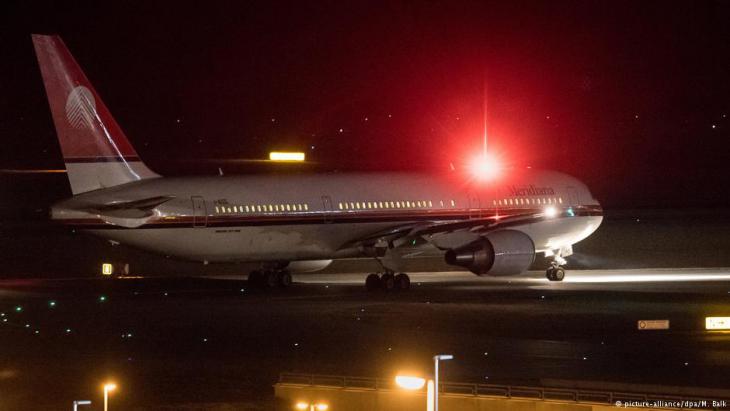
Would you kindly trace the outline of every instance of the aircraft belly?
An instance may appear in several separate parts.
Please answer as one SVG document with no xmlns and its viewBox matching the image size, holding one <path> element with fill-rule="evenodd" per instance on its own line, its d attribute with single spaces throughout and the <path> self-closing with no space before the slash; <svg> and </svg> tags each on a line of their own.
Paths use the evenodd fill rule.
<svg viewBox="0 0 730 411">
<path fill-rule="evenodd" d="M 511 228 L 525 233 L 530 236 L 535 245 L 535 251 L 540 252 L 558 249 L 562 247 L 574 244 L 586 238 L 600 226 L 603 216 L 575 216 L 548 220 L 544 220 L 537 222 L 513 227 Z"/>
<path fill-rule="evenodd" d="M 92 234 L 128 245 L 164 254 L 186 259 L 215 262 L 238 261 L 286 261 L 320 259 L 329 259 L 340 246 L 349 241 L 389 227 L 393 223 L 359 223 L 355 224 L 321 224 L 278 226 L 208 227 L 190 228 L 168 228 L 93 230 Z"/>
</svg>

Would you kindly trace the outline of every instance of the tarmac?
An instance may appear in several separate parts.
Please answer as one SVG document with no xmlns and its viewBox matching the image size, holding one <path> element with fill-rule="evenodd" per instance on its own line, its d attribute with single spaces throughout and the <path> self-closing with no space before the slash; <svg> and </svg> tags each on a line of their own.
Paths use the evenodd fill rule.
<svg viewBox="0 0 730 411">
<path fill-rule="evenodd" d="M 258 290 L 239 279 L 167 278 L 89 279 L 20 279 L 0 281 L 0 342 L 0 409 L 66 410 L 74 399 L 100 400 L 99 384 L 110 378 L 120 386 L 113 399 L 118 409 L 149 410 L 192 407 L 201 403 L 236 404 L 237 409 L 272 410 L 273 385 L 281 371 L 388 378 L 403 370 L 425 372 L 431 368 L 430 356 L 448 352 L 456 357 L 442 367 L 442 379 L 459 382 L 540 385 L 549 380 L 661 385 L 686 387 L 729 388 L 726 376 L 730 374 L 730 334 L 705 330 L 705 316 L 730 316 L 730 269 L 569 270 L 563 283 L 548 282 L 540 270 L 515 278 L 478 277 L 466 272 L 411 272 L 412 288 L 409 292 L 366 292 L 362 284 L 365 274 L 298 274 L 291 289 Z M 668 320 L 668 330 L 640 330 L 639 321 Z"/>
</svg>

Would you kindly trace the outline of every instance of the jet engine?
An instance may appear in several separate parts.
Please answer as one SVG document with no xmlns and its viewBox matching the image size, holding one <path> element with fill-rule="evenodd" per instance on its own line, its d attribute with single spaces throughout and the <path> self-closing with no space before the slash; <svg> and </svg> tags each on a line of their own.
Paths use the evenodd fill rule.
<svg viewBox="0 0 730 411">
<path fill-rule="evenodd" d="M 465 246 L 447 251 L 444 258 L 448 264 L 463 267 L 478 275 L 506 276 L 520 274 L 527 270 L 534 260 L 535 256 L 535 248 L 532 239 L 523 232 L 512 230 L 499 230 L 487 234 L 480 239 Z"/>
</svg>

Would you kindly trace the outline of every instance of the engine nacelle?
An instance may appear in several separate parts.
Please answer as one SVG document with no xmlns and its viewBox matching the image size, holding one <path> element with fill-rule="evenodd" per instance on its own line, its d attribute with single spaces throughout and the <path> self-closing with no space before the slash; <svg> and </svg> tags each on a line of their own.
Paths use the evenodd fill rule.
<svg viewBox="0 0 730 411">
<path fill-rule="evenodd" d="M 447 251 L 445 255 L 446 262 L 451 265 L 461 266 L 478 275 L 507 276 L 520 274 L 527 270 L 533 262 L 535 257 L 535 248 L 532 239 L 523 232 L 512 230 L 502 230 L 489 233 L 481 239 L 463 247 Z"/>
</svg>

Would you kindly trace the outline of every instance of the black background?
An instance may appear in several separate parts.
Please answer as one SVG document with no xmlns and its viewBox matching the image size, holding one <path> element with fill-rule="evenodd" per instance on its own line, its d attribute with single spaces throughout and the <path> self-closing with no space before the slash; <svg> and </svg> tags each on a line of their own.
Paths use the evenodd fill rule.
<svg viewBox="0 0 730 411">
<path fill-rule="evenodd" d="M 165 174 L 214 173 L 220 165 L 230 172 L 261 171 L 244 160 L 265 157 L 270 149 L 305 149 L 318 170 L 436 170 L 462 163 L 481 146 L 484 84 L 487 88 L 490 147 L 506 164 L 558 169 L 584 180 L 607 207 L 730 206 L 728 138 L 730 131 L 730 2 L 568 2 L 203 2 L 193 6 L 177 2 L 58 2 L 3 2 L 0 35 L 0 169 L 64 168 L 30 39 L 30 33 L 60 34 L 147 164 Z M 3 172 L 4 208 L 40 207 L 69 194 L 64 175 L 29 176 Z"/>
</svg>

